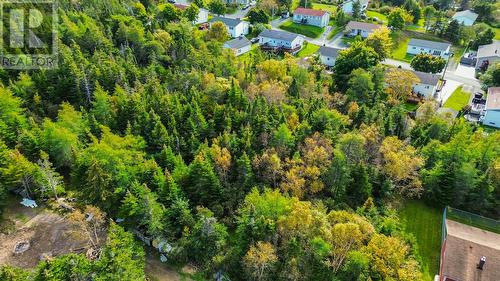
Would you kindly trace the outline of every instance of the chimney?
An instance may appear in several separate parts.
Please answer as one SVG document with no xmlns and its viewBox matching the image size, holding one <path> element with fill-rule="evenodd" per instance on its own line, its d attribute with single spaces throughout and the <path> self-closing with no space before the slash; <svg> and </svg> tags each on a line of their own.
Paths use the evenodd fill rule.
<svg viewBox="0 0 500 281">
<path fill-rule="evenodd" d="M 477 264 L 477 269 L 482 270 L 483 270 L 484 265 L 486 261 L 486 257 L 484 256 L 482 256 L 480 260 L 478 266 Z"/>
</svg>

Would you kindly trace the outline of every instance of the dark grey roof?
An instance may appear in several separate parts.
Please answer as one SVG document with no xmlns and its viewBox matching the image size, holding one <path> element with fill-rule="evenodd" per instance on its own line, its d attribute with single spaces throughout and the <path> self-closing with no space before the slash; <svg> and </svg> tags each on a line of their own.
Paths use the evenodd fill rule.
<svg viewBox="0 0 500 281">
<path fill-rule="evenodd" d="M 321 46 L 319 50 L 320 55 L 330 57 L 336 58 L 337 56 L 339 51 L 342 50 L 342 49 L 330 47 L 325 46 Z"/>
<path fill-rule="evenodd" d="M 420 83 L 423 84 L 430 85 L 434 85 L 434 86 L 438 84 L 440 77 L 439 75 L 428 73 L 418 71 L 414 71 L 415 75 L 420 79 Z"/>
<path fill-rule="evenodd" d="M 444 42 L 428 41 L 430 40 L 414 39 L 412 38 L 409 43 L 409 45 L 414 46 L 422 47 L 426 48 L 430 48 L 440 50 L 445 51 L 452 45 L 449 43 Z"/>
<path fill-rule="evenodd" d="M 224 43 L 224 46 L 233 49 L 238 49 L 247 46 L 251 45 L 251 43 L 246 37 L 242 36 L 228 41 Z"/>
<path fill-rule="evenodd" d="M 226 26 L 233 27 L 237 26 L 238 24 L 242 22 L 240 19 L 236 19 L 223 17 L 213 17 L 210 21 L 211 23 L 216 22 L 221 22 L 225 24 Z"/>
<path fill-rule="evenodd" d="M 259 35 L 259 37 L 264 37 L 276 39 L 286 41 L 290 41 L 290 42 L 294 40 L 301 35 L 298 34 L 285 31 L 275 30 L 263 30 Z"/>
</svg>

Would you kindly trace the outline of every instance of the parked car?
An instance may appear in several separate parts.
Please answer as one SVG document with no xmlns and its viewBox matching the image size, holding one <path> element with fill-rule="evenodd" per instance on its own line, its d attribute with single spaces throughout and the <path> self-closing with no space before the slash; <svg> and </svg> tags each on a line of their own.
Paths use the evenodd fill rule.
<svg viewBox="0 0 500 281">
<path fill-rule="evenodd" d="M 285 19 L 289 18 L 289 12 L 283 12 L 281 15 L 282 18 Z"/>
<path fill-rule="evenodd" d="M 254 44 L 258 42 L 259 40 L 259 38 L 257 37 L 253 38 L 249 41 L 253 44 Z"/>
<path fill-rule="evenodd" d="M 249 8 L 250 6 L 251 5 L 247 5 L 243 7 L 242 10 L 245 10 Z"/>
<path fill-rule="evenodd" d="M 177 2 L 174 0 L 168 0 L 168 4 L 169 3 L 175 4 Z"/>
</svg>

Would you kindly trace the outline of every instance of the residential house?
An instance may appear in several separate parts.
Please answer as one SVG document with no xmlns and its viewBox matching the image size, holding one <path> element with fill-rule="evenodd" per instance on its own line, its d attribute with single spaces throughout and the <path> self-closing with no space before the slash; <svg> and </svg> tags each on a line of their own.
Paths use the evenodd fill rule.
<svg viewBox="0 0 500 281">
<path fill-rule="evenodd" d="M 237 19 L 222 17 L 215 17 L 210 20 L 210 23 L 218 22 L 222 22 L 226 27 L 228 32 L 232 38 L 236 38 L 245 35 L 249 33 L 249 23 L 244 21 L 239 20 L 241 19 Z"/>
<path fill-rule="evenodd" d="M 284 31 L 276 30 L 265 30 L 259 34 L 259 43 L 262 49 L 277 50 L 282 50 L 285 52 L 295 53 L 299 51 L 302 47 L 304 42 L 304 37 L 298 34 Z"/>
<path fill-rule="evenodd" d="M 488 94 L 486 98 L 486 104 L 484 112 L 484 116 L 482 119 L 482 124 L 490 126 L 500 128 L 500 87 L 490 87 L 488 90 Z M 500 248 L 500 243 L 499 246 Z"/>
<path fill-rule="evenodd" d="M 452 17 L 452 19 L 457 20 L 458 23 L 467 26 L 472 26 L 476 20 L 478 16 L 479 15 L 475 13 L 470 10 L 466 10 L 455 13 Z"/>
<path fill-rule="evenodd" d="M 370 23 L 364 22 L 350 21 L 346 26 L 345 30 L 345 34 L 348 36 L 352 36 L 353 37 L 359 35 L 363 38 L 367 38 L 373 31 L 381 27 L 381 25 Z"/>
<path fill-rule="evenodd" d="M 426 99 L 433 98 L 436 93 L 439 89 L 440 81 L 440 76 L 435 74 L 427 73 L 418 71 L 414 71 L 414 73 L 420 80 L 420 82 L 414 85 L 412 89 L 413 93 L 418 96 Z"/>
<path fill-rule="evenodd" d="M 206 23 L 208 20 L 209 11 L 205 9 L 201 8 L 200 7 L 198 15 L 195 21 L 191 22 L 194 24 L 197 24 Z M 190 5 L 180 4 L 177 3 L 173 5 L 180 10 L 184 10 L 188 8 L 189 6 Z"/>
<path fill-rule="evenodd" d="M 500 234 L 490 231 L 490 229 L 500 229 L 500 222 L 495 220 L 448 207 L 443 214 L 440 265 L 438 281 L 487 281 L 500 280 Z"/>
<path fill-rule="evenodd" d="M 418 39 L 410 39 L 407 49 L 407 53 L 413 55 L 417 55 L 423 53 L 441 57 L 445 59 L 448 59 L 450 55 L 451 45 L 450 43 L 433 41 Z"/>
<path fill-rule="evenodd" d="M 237 56 L 241 55 L 251 50 L 251 43 L 246 37 L 242 36 L 228 41 L 224 43 L 223 47 L 226 48 L 231 49 L 234 53 Z"/>
<path fill-rule="evenodd" d="M 310 25 L 321 27 L 323 28 L 329 24 L 330 16 L 329 12 L 324 11 L 304 8 L 297 8 L 294 13 L 293 16 L 293 21 L 297 23 L 305 24 Z"/>
<path fill-rule="evenodd" d="M 226 0 L 227 4 L 233 4 L 246 6 L 251 5 L 252 0 Z"/>
<path fill-rule="evenodd" d="M 349 14 L 347 15 L 352 15 L 353 11 L 353 6 L 354 2 L 359 1 L 360 5 L 360 11 L 363 15 L 363 12 L 367 9 L 369 2 L 369 0 L 346 0 L 348 1 L 344 1 L 341 6 L 344 13 Z"/>
<path fill-rule="evenodd" d="M 343 49 L 324 46 L 321 46 L 319 50 L 320 59 L 321 63 L 329 67 L 333 67 L 335 64 L 336 59 L 338 55 L 338 52 Z"/>
<path fill-rule="evenodd" d="M 491 44 L 479 46 L 477 53 L 476 69 L 479 69 L 486 70 L 488 67 L 490 65 L 500 61 L 500 41 L 495 41 Z"/>
</svg>

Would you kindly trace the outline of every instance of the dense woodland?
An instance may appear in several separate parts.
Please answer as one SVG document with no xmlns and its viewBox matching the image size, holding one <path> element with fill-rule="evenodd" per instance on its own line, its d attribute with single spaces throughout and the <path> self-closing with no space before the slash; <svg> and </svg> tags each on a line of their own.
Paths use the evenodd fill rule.
<svg viewBox="0 0 500 281">
<path fill-rule="evenodd" d="M 59 67 L 51 70 L 19 72 L 2 70 L 0 93 L 0 194 L 3 198 L 12 190 L 23 189 L 35 200 L 75 197 L 79 206 L 94 205 L 107 215 L 108 236 L 99 258 L 91 262 L 81 255 L 70 255 L 43 262 L 33 271 L 5 266 L 0 269 L 0 280 L 143 280 L 145 276 L 143 246 L 134 240 L 131 229 L 139 229 L 151 237 L 164 237 L 175 247 L 169 258 L 175 264 L 192 263 L 209 279 L 218 271 L 235 280 L 421 280 L 420 256 L 413 237 L 404 232 L 393 205 L 408 199 L 419 198 L 438 208 L 448 205 L 496 218 L 500 218 L 500 133 L 469 125 L 465 121 L 436 113 L 433 101 L 423 104 L 416 117 L 409 114 L 404 102 L 413 78 L 409 73 L 388 70 L 379 64 L 384 55 L 383 45 L 373 41 L 356 42 L 339 56 L 333 75 L 328 73 L 316 61 L 301 66 L 293 56 L 275 57 L 257 51 L 244 58 L 237 58 L 221 46 L 226 37 L 212 30 L 200 31 L 189 22 L 189 14 L 176 11 L 172 5 L 153 1 L 110 0 L 60 1 Z"/>
</svg>

